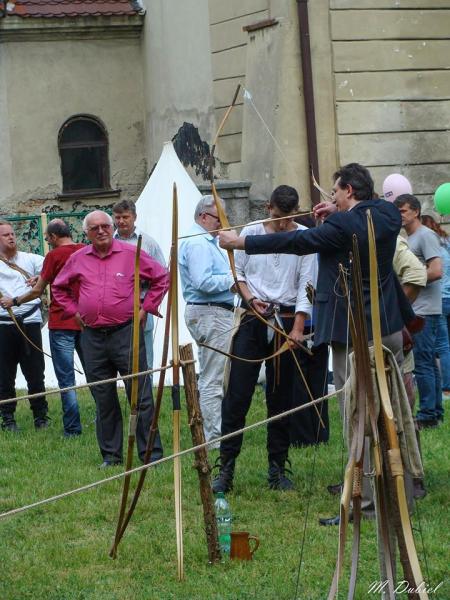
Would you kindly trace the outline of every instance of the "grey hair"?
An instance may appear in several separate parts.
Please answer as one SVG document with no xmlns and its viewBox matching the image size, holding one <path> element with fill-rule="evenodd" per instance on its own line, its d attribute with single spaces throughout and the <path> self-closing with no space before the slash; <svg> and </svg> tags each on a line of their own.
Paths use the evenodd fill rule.
<svg viewBox="0 0 450 600">
<path fill-rule="evenodd" d="M 204 195 L 197 204 L 194 215 L 194 219 L 197 221 L 199 219 L 200 215 L 207 211 L 205 209 L 210 207 L 215 206 L 215 200 L 213 195 Z M 223 201 L 220 199 L 221 203 L 223 207 Z"/>
<path fill-rule="evenodd" d="M 112 217 L 107 213 L 105 211 L 99 210 L 94 210 L 89 213 L 84 217 L 82 227 L 84 232 L 87 233 L 89 229 L 88 228 L 88 222 L 91 215 L 95 213 L 101 213 L 105 215 L 112 226 L 114 225 Z"/>
</svg>

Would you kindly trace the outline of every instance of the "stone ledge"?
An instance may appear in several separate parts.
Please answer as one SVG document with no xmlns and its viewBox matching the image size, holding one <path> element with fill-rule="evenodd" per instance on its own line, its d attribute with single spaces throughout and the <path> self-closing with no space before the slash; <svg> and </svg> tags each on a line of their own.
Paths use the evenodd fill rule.
<svg viewBox="0 0 450 600">
<path fill-rule="evenodd" d="M 144 20 L 143 14 L 133 16 L 118 16 L 87 17 L 41 18 L 25 19 L 10 16 L 0 20 L 0 42 L 37 41 L 53 41 L 85 39 L 107 39 L 130 38 L 140 38 Z"/>
<path fill-rule="evenodd" d="M 56 199 L 62 201 L 74 201 L 72 200 L 81 201 L 88 200 L 90 201 L 98 199 L 104 201 L 109 199 L 113 200 L 119 198 L 121 193 L 121 189 L 112 189 L 110 190 L 84 191 L 79 191 L 67 192 L 57 195 Z"/>
<path fill-rule="evenodd" d="M 216 189 L 219 195 L 224 202 L 228 217 L 231 223 L 235 224 L 248 223 L 250 214 L 249 207 L 249 190 L 251 185 L 251 181 L 241 181 L 223 180 L 215 182 Z M 201 184 L 197 187 L 202 194 L 211 194 L 211 184 Z"/>
</svg>

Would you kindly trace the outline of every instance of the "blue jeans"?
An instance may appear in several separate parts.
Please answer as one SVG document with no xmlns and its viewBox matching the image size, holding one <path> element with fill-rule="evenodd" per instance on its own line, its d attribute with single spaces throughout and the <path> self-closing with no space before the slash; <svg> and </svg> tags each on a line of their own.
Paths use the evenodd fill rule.
<svg viewBox="0 0 450 600">
<path fill-rule="evenodd" d="M 437 352 L 440 357 L 442 384 L 442 389 L 446 391 L 450 391 L 450 298 L 444 297 L 442 298 L 443 316 L 443 323 L 438 335 Z M 448 349 L 445 348 L 445 339 L 448 343 Z"/>
<path fill-rule="evenodd" d="M 80 344 L 80 331 L 66 330 L 49 330 L 50 347 L 54 369 L 58 382 L 60 388 L 69 387 L 75 385 L 74 360 L 74 351 L 76 350 L 80 358 L 81 362 L 83 362 Z M 76 392 L 72 391 L 62 392 L 61 397 L 63 416 L 64 435 L 68 436 L 81 434 L 82 429 L 81 424 Z"/>
<path fill-rule="evenodd" d="M 441 319 L 441 315 L 425 315 L 425 322 L 423 330 L 414 335 L 414 347 L 415 375 L 419 393 L 419 410 L 416 415 L 418 421 L 427 421 L 441 418 L 443 414 L 442 401 L 441 379 L 439 370 L 436 359 L 436 342 Z"/>
<path fill-rule="evenodd" d="M 442 383 L 442 389 L 450 391 L 450 349 L 447 325 L 447 320 L 445 315 L 441 315 L 439 322 L 436 341 L 436 353 L 439 357 L 440 361 L 440 368 Z"/>
</svg>

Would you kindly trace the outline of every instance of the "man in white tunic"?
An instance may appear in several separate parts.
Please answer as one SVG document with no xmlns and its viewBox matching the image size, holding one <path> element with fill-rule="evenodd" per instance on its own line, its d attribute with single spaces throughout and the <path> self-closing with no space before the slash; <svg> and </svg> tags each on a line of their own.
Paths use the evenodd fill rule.
<svg viewBox="0 0 450 600">
<path fill-rule="evenodd" d="M 236 267 L 240 290 L 246 302 L 262 315 L 272 316 L 273 309 L 277 311 L 284 328 L 292 340 L 294 348 L 302 343 L 305 322 L 312 313 L 312 308 L 305 291 L 306 284 L 313 280 L 315 255 L 301 256 L 274 254 L 249 256 L 239 250 L 236 255 Z M 222 406 L 222 436 L 244 427 L 261 366 L 261 362 L 249 363 L 232 358 L 228 388 Z M 291 354 L 288 350 L 274 359 L 266 360 L 266 400 L 268 418 L 292 408 L 294 378 L 296 374 L 296 366 Z M 284 341 L 254 315 L 250 310 L 243 317 L 238 331 L 233 341 L 232 354 L 238 357 L 263 361 L 265 356 L 270 356 Z M 293 216 L 298 210 L 298 195 L 296 189 L 283 185 L 274 189 L 268 207 L 269 217 L 283 219 L 262 224 L 249 224 L 242 232 L 241 236 L 293 231 L 306 228 L 294 222 Z M 286 475 L 286 465 L 290 443 L 289 418 L 284 418 L 269 423 L 267 429 L 267 446 L 269 466 L 268 481 L 270 489 L 285 490 L 293 489 L 294 484 Z M 227 492 L 232 489 L 235 461 L 241 450 L 243 435 L 239 435 L 222 442 L 220 448 L 220 472 L 213 482 L 213 492 Z"/>
<path fill-rule="evenodd" d="M 20 327 L 34 345 L 25 339 L 6 309 L 0 307 L 0 400 L 15 397 L 15 382 L 18 364 L 20 366 L 27 383 L 29 395 L 45 391 L 44 378 L 45 363 L 43 353 L 38 349 L 42 347 L 41 329 L 42 317 L 40 309 L 41 302 L 38 298 L 19 305 L 18 297 L 27 293 L 41 271 L 44 257 L 40 255 L 18 251 L 16 237 L 12 226 L 6 221 L 0 219 L 0 295 L 13 298 L 13 313 Z M 33 413 L 35 429 L 48 427 L 48 406 L 45 396 L 40 396 L 29 401 Z M 1 430 L 16 432 L 18 428 L 15 419 L 16 401 L 0 405 L 0 412 L 2 419 Z"/>
</svg>

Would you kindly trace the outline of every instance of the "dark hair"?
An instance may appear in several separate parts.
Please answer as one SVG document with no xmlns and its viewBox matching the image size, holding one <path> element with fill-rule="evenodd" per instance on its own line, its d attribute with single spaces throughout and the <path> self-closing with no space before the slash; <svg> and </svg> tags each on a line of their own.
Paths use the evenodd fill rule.
<svg viewBox="0 0 450 600">
<path fill-rule="evenodd" d="M 357 163 L 348 163 L 333 174 L 333 181 L 335 182 L 339 179 L 339 187 L 344 190 L 346 186 L 351 185 L 354 197 L 357 201 L 370 200 L 374 197 L 374 182 L 367 168 Z"/>
<path fill-rule="evenodd" d="M 271 195 L 269 204 L 271 207 L 275 206 L 284 213 L 290 213 L 298 207 L 299 197 L 296 189 L 290 186 L 286 185 L 281 185 L 274 189 Z"/>
<path fill-rule="evenodd" d="M 407 203 L 412 210 L 418 210 L 418 217 L 422 216 L 421 215 L 421 206 L 420 202 L 416 197 L 411 194 L 401 194 L 395 199 L 394 204 L 397 208 L 403 207 Z"/>
<path fill-rule="evenodd" d="M 448 239 L 449 235 L 439 224 L 431 215 L 424 215 L 420 218 L 423 225 L 429 228 L 442 238 Z"/>
<path fill-rule="evenodd" d="M 134 215 L 136 216 L 136 207 L 134 202 L 130 200 L 123 200 L 118 202 L 112 207 L 112 209 L 113 213 L 117 213 L 130 212 Z"/>
<path fill-rule="evenodd" d="M 68 225 L 63 221 L 59 219 L 56 219 L 49 222 L 47 226 L 47 231 L 46 229 L 48 235 L 55 235 L 59 238 L 68 237 L 72 238 L 69 225 Z"/>
</svg>

